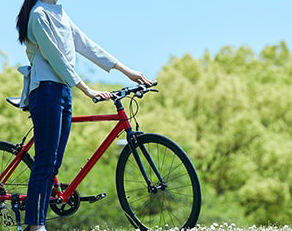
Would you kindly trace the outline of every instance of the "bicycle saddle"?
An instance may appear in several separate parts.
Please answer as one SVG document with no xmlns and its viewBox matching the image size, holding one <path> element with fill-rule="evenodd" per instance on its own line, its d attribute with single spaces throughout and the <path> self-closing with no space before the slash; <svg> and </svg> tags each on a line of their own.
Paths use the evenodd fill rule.
<svg viewBox="0 0 292 231">
<path fill-rule="evenodd" d="M 20 108 L 20 104 L 21 98 L 19 97 L 9 97 L 5 99 L 7 100 L 6 101 L 10 103 L 12 105 L 18 108 L 23 110 L 24 111 L 28 111 L 29 109 L 28 107 Z"/>
</svg>

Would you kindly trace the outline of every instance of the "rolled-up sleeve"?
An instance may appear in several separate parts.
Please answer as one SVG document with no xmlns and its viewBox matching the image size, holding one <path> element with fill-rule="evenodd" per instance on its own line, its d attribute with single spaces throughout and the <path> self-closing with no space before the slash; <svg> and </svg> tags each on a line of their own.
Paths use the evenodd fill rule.
<svg viewBox="0 0 292 231">
<path fill-rule="evenodd" d="M 75 70 L 66 57 L 61 51 L 58 47 L 56 38 L 55 37 L 51 27 L 45 13 L 41 14 L 36 14 L 32 17 L 31 17 L 33 29 L 33 34 L 38 44 L 38 46 L 42 55 L 48 62 L 59 77 L 71 87 L 77 85 L 81 80 L 81 79 Z"/>
<path fill-rule="evenodd" d="M 70 19 L 70 21 L 73 35 L 74 39 L 75 47 L 76 51 L 103 69 L 108 72 L 115 66 L 118 61 L 117 59 L 102 48 L 86 36 Z"/>
</svg>

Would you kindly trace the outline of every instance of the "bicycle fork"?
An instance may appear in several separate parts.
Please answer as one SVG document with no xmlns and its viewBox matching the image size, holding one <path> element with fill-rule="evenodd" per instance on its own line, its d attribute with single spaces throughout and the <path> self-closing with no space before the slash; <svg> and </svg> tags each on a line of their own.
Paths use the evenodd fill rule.
<svg viewBox="0 0 292 231">
<path fill-rule="evenodd" d="M 160 190 L 164 191 L 167 187 L 167 185 L 163 180 L 148 151 L 144 145 L 138 143 L 138 137 L 143 134 L 143 132 L 137 131 L 132 131 L 130 128 L 127 132 L 127 141 L 131 151 L 132 151 L 133 155 L 138 166 L 147 184 L 148 192 L 151 193 L 156 193 Z M 134 144 L 138 144 L 138 146 L 149 164 L 157 177 L 159 179 L 160 183 L 159 185 L 151 185 L 151 182 L 146 172 L 138 152 Z"/>
</svg>

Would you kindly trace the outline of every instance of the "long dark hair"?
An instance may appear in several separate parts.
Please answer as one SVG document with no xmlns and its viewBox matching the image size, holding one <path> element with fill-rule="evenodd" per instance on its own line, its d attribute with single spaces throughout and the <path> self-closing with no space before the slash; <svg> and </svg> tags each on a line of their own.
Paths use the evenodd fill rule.
<svg viewBox="0 0 292 231">
<path fill-rule="evenodd" d="M 17 22 L 16 27 L 18 31 L 19 35 L 18 41 L 22 44 L 26 41 L 27 37 L 27 32 L 29 16 L 31 10 L 35 4 L 36 4 L 37 0 L 25 0 L 17 17 Z"/>
</svg>

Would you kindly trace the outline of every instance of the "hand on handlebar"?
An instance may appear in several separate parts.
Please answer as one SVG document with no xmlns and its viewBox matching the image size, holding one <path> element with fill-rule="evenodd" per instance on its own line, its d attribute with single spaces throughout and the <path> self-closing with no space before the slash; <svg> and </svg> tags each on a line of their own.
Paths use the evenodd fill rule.
<svg viewBox="0 0 292 231">
<path fill-rule="evenodd" d="M 152 82 L 153 81 L 149 80 L 145 77 L 144 77 L 143 73 L 135 71 L 133 71 L 127 75 L 129 79 L 130 79 L 135 82 L 139 84 L 143 84 L 144 83 L 149 86 L 151 86 Z"/>
<path fill-rule="evenodd" d="M 97 91 L 92 89 L 88 89 L 88 92 L 86 93 L 85 94 L 89 97 L 93 99 L 95 97 L 100 97 L 105 100 L 109 100 L 113 97 L 112 93 L 111 93 L 107 91 Z"/>
<path fill-rule="evenodd" d="M 153 81 L 149 80 L 145 77 L 144 77 L 143 73 L 136 71 L 132 70 L 132 69 L 119 62 L 118 61 L 114 67 L 114 68 L 118 70 L 124 74 L 130 79 L 135 82 L 139 84 L 143 84 L 144 83 L 149 86 L 151 86 L 152 82 Z"/>
<path fill-rule="evenodd" d="M 111 93 L 107 91 L 97 91 L 90 88 L 82 81 L 80 81 L 77 85 L 78 88 L 83 91 L 84 94 L 92 99 L 96 97 L 100 97 L 105 100 L 108 100 L 112 98 L 113 97 L 112 93 Z"/>
</svg>

